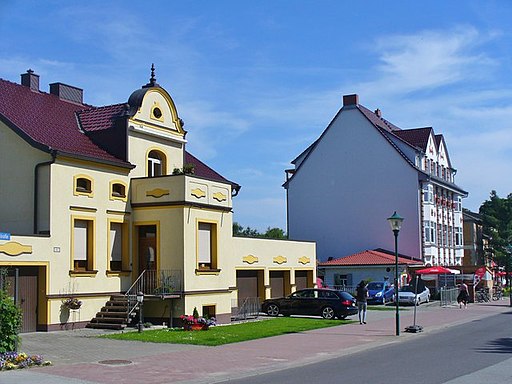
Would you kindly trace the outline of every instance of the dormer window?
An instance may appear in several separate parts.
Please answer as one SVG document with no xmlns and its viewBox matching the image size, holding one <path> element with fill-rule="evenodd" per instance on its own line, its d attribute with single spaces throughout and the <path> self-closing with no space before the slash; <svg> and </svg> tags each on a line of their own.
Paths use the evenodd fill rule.
<svg viewBox="0 0 512 384">
<path fill-rule="evenodd" d="M 92 179 L 87 176 L 82 175 L 78 175 L 74 177 L 74 195 L 84 195 L 90 197 L 94 196 L 93 195 L 93 183 Z"/>
<path fill-rule="evenodd" d="M 125 184 L 121 182 L 111 182 L 110 185 L 110 199 L 113 200 L 119 200 L 126 201 L 126 196 L 127 198 L 126 191 L 127 189 Z"/>
</svg>

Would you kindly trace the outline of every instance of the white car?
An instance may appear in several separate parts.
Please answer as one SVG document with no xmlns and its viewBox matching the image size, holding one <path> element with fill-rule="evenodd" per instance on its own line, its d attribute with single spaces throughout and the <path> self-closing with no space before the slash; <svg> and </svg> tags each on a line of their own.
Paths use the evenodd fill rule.
<svg viewBox="0 0 512 384">
<path fill-rule="evenodd" d="M 414 286 L 410 285 L 404 285 L 399 290 L 398 299 L 400 304 L 409 304 L 414 305 L 414 304 L 418 305 L 425 302 L 426 303 L 430 301 L 430 290 L 426 287 L 423 288 L 423 290 L 419 289 L 419 293 L 415 294 Z"/>
</svg>

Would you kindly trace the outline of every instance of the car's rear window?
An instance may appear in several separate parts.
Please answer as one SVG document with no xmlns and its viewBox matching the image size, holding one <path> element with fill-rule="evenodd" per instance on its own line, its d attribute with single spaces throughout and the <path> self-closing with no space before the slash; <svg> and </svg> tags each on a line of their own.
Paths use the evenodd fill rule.
<svg viewBox="0 0 512 384">
<path fill-rule="evenodd" d="M 339 291 L 338 293 L 341 297 L 342 300 L 353 300 L 354 298 L 350 293 L 343 291 Z"/>
</svg>

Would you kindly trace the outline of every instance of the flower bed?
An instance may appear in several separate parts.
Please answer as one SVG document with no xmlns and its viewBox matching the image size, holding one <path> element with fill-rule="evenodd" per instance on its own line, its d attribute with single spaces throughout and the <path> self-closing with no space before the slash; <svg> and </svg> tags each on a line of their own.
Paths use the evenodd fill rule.
<svg viewBox="0 0 512 384">
<path fill-rule="evenodd" d="M 216 319 L 213 317 L 209 318 L 201 317 L 199 316 L 196 308 L 194 308 L 193 315 L 181 315 L 180 318 L 182 321 L 184 330 L 188 331 L 195 330 L 208 330 L 210 326 L 216 325 Z"/>
<path fill-rule="evenodd" d="M 51 361 L 45 361 L 41 355 L 34 355 L 30 356 L 25 353 L 8 352 L 6 353 L 0 353 L 0 371 L 5 370 L 9 370 L 26 368 L 34 366 L 46 366 L 51 365 Z"/>
</svg>

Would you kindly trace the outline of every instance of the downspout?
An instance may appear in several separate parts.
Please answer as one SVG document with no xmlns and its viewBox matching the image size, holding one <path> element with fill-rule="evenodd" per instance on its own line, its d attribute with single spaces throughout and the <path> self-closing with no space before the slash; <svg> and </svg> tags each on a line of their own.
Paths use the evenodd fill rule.
<svg viewBox="0 0 512 384">
<path fill-rule="evenodd" d="M 38 194 L 39 168 L 43 166 L 47 166 L 51 165 L 55 162 L 56 158 L 56 151 L 51 148 L 50 153 L 53 158 L 49 161 L 39 163 L 35 165 L 34 172 L 34 201 L 33 224 L 33 233 L 38 235 Z"/>
</svg>

